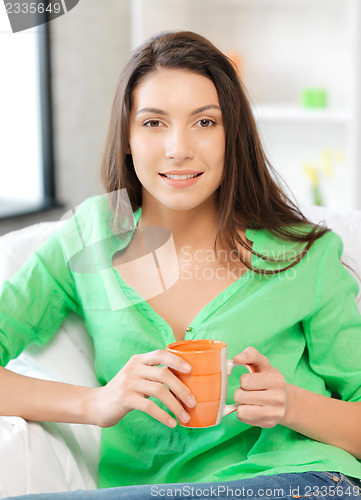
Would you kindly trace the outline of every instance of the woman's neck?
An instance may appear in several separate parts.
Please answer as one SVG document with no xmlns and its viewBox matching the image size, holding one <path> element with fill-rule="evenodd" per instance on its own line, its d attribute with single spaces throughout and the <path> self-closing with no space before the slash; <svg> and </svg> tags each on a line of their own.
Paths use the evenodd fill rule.
<svg viewBox="0 0 361 500">
<path fill-rule="evenodd" d="M 146 204 L 142 208 L 142 215 L 139 223 L 140 227 L 145 226 L 159 226 L 168 228 L 172 234 L 177 253 L 185 246 L 190 246 L 195 250 L 199 248 L 213 248 L 214 243 L 217 231 L 218 222 L 215 207 L 203 205 L 189 210 L 173 210 L 163 206 L 150 206 Z"/>
</svg>

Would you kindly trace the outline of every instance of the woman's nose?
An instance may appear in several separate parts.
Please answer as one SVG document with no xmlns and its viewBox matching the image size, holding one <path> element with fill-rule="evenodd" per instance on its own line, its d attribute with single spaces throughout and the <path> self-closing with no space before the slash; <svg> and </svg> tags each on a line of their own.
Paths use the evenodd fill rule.
<svg viewBox="0 0 361 500">
<path fill-rule="evenodd" d="M 192 145 L 191 140 L 187 131 L 179 130 L 174 129 L 169 135 L 167 139 L 166 150 L 166 155 L 167 159 L 178 161 L 178 162 L 193 158 L 194 153 Z"/>
</svg>

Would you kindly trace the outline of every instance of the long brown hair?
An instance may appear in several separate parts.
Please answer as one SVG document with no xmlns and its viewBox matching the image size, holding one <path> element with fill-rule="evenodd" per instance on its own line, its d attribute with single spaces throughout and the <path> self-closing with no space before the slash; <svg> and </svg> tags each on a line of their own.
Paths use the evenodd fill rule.
<svg viewBox="0 0 361 500">
<path fill-rule="evenodd" d="M 290 268 L 302 259 L 314 242 L 330 229 L 326 227 L 314 224 L 307 219 L 296 205 L 283 191 L 277 181 L 277 175 L 267 159 L 262 146 L 246 91 L 231 60 L 203 36 L 189 31 L 174 31 L 156 34 L 144 43 L 133 52 L 118 81 L 113 104 L 110 123 L 101 170 L 103 182 L 107 192 L 114 192 L 126 188 L 133 211 L 137 210 L 142 204 L 142 187 L 134 169 L 132 157 L 128 152 L 130 115 L 133 91 L 144 77 L 159 68 L 173 68 L 186 69 L 204 76 L 211 80 L 216 88 L 222 113 L 226 139 L 225 152 L 225 160 L 221 184 L 217 191 L 217 210 L 219 223 L 214 248 L 219 240 L 227 251 L 238 252 L 239 262 L 259 273 L 274 274 Z M 250 225 L 256 229 L 265 229 L 282 239 L 304 244 L 302 250 L 292 259 L 290 264 L 277 270 L 261 270 L 243 261 L 241 254 L 238 250 L 240 245 L 264 260 L 272 262 L 286 262 L 284 257 L 279 260 L 258 254 L 240 237 L 240 230 Z M 119 199 L 115 204 L 122 205 Z"/>
</svg>

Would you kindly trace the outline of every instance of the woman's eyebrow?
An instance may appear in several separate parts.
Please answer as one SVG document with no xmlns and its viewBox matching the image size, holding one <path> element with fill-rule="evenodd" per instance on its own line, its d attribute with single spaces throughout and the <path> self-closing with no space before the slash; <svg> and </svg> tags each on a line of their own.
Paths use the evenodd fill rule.
<svg viewBox="0 0 361 500">
<path fill-rule="evenodd" d="M 141 113 L 146 112 L 157 114 L 166 115 L 168 114 L 164 111 L 160 109 L 156 108 L 146 107 L 141 109 L 136 112 L 136 116 Z"/>
<path fill-rule="evenodd" d="M 162 115 L 166 115 L 169 114 L 165 111 L 158 108 L 146 107 L 141 109 L 136 112 L 136 116 L 141 113 L 145 112 L 158 114 Z M 190 114 L 195 115 L 205 111 L 209 109 L 216 109 L 221 111 L 221 110 L 220 106 L 211 104 L 212 105 L 201 106 L 203 107 L 198 108 Z"/>
<path fill-rule="evenodd" d="M 221 109 L 219 105 L 215 105 L 211 104 L 211 105 L 204 106 L 197 109 L 192 112 L 193 115 L 201 113 L 209 109 L 216 109 L 220 111 L 221 111 Z"/>
</svg>

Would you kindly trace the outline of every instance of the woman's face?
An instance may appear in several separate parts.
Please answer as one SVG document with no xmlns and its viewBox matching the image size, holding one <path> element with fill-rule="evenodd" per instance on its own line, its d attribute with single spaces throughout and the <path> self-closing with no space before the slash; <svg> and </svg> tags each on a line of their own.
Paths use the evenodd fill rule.
<svg viewBox="0 0 361 500">
<path fill-rule="evenodd" d="M 207 78 L 191 71 L 182 69 L 159 69 L 146 76 L 133 90 L 129 142 L 135 171 L 142 186 L 143 205 L 157 201 L 172 210 L 188 210 L 215 199 L 215 192 L 220 184 L 224 166 L 225 148 L 225 134 L 217 92 L 213 82 Z"/>
</svg>

